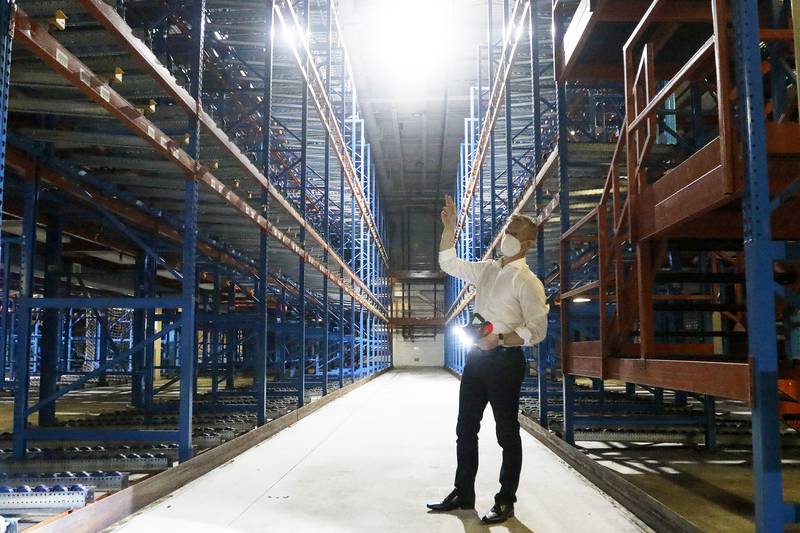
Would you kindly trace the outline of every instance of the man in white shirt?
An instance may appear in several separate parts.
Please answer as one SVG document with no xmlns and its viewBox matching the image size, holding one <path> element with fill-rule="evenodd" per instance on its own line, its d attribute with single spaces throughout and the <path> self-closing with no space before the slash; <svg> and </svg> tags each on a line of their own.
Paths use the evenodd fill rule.
<svg viewBox="0 0 800 533">
<path fill-rule="evenodd" d="M 475 508 L 474 483 L 478 467 L 478 434 L 483 413 L 487 403 L 491 404 L 496 424 L 497 439 L 503 450 L 503 461 L 500 474 L 501 490 L 495 497 L 495 505 L 481 520 L 485 523 L 498 523 L 514 516 L 514 505 L 521 470 L 522 454 L 518 415 L 521 384 L 528 369 L 521 347 L 534 345 L 546 338 L 548 307 L 542 282 L 528 268 L 525 258 L 536 237 L 536 224 L 529 216 L 513 215 L 499 246 L 502 258 L 491 261 L 469 262 L 457 259 L 454 245 L 456 210 L 452 198 L 448 195 L 441 216 L 444 226 L 441 242 L 439 261 L 443 271 L 475 286 L 476 292 L 474 311 L 493 324 L 493 332 L 477 341 L 468 355 L 461 379 L 457 428 L 457 466 L 454 491 L 441 502 L 428 504 L 428 508 L 435 511 Z"/>
</svg>

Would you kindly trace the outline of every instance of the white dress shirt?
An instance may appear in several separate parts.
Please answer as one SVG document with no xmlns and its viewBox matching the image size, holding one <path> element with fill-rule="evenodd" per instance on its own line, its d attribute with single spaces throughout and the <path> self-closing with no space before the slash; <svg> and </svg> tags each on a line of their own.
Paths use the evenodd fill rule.
<svg viewBox="0 0 800 533">
<path fill-rule="evenodd" d="M 547 318 L 549 310 L 546 300 L 543 284 L 529 268 L 524 258 L 517 259 L 503 267 L 500 259 L 492 261 L 469 262 L 457 258 L 454 247 L 440 252 L 439 259 L 442 270 L 448 274 L 475 286 L 476 291 L 474 311 L 493 324 L 493 333 L 516 333 L 524 340 L 524 346 L 534 346 L 545 338 L 547 330 Z"/>
</svg>

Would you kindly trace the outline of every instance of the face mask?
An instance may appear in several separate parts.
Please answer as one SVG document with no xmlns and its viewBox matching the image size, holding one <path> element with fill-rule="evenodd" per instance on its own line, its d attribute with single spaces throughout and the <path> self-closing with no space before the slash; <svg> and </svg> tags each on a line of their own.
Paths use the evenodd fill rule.
<svg viewBox="0 0 800 533">
<path fill-rule="evenodd" d="M 521 245 L 519 240 L 512 235 L 508 234 L 504 234 L 501 242 L 500 249 L 501 254 L 506 257 L 510 257 L 515 255 L 519 253 L 521 249 Z"/>
</svg>

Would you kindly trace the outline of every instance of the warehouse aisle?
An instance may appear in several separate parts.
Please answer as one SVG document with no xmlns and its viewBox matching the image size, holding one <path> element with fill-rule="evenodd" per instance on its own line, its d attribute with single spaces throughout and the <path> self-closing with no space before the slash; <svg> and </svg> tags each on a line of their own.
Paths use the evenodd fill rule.
<svg viewBox="0 0 800 533">
<path fill-rule="evenodd" d="M 450 490 L 455 463 L 454 442 L 458 381 L 442 369 L 394 370 L 316 412 L 267 441 L 119 524 L 115 530 L 123 533 L 162 531 L 223 532 L 442 532 L 489 531 L 479 523 L 479 516 L 491 506 L 500 464 L 500 450 L 494 438 L 494 426 L 490 410 L 486 413 L 481 433 L 481 466 L 476 487 L 478 496 L 477 509 L 449 514 L 429 514 L 425 508 L 426 501 L 442 497 Z M 537 532 L 594 531 L 641 531 L 637 521 L 523 431 L 524 465 L 515 519 L 490 531 Z"/>
</svg>

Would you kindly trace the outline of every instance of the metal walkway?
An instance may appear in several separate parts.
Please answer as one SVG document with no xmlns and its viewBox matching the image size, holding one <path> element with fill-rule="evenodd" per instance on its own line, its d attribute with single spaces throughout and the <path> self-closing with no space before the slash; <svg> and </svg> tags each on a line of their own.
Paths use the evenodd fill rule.
<svg viewBox="0 0 800 533">
<path fill-rule="evenodd" d="M 486 412 L 481 432 L 481 467 L 477 481 L 477 510 L 445 514 L 427 514 L 424 502 L 444 496 L 450 488 L 455 465 L 454 437 L 459 382 L 442 369 L 393 371 L 339 399 L 235 459 L 140 512 L 113 529 L 119 532 L 184 531 L 202 532 L 334 532 L 365 531 L 440 532 L 489 531 L 479 523 L 479 514 L 489 509 L 496 490 L 501 454 L 495 439 L 492 413 Z M 610 531 L 621 532 L 645 530 L 641 523 L 523 431 L 524 465 L 515 519 L 492 530 L 526 532 Z"/>
</svg>

